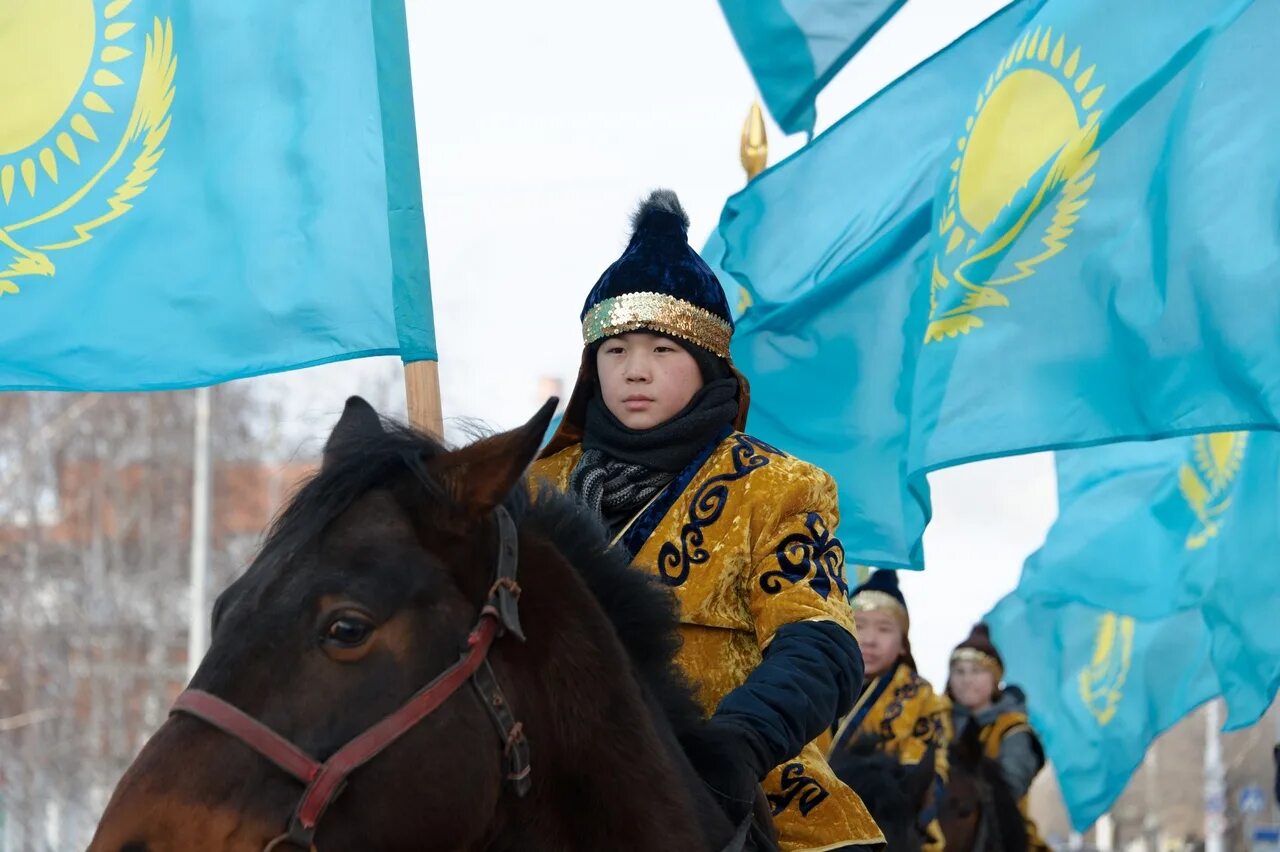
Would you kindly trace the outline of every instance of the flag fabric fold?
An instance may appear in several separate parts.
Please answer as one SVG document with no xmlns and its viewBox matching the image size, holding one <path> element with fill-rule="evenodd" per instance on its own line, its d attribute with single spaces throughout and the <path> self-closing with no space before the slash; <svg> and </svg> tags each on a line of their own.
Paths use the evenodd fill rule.
<svg viewBox="0 0 1280 852">
<path fill-rule="evenodd" d="M 992 17 L 876 95 L 792 157 L 772 167 L 727 201 L 717 234 L 709 241 L 720 267 L 749 297 L 750 305 L 739 318 L 732 355 L 752 383 L 752 433 L 829 470 L 839 483 L 843 534 L 853 561 L 885 567 L 922 568 L 921 536 L 930 511 L 925 480 L 907 484 L 905 469 L 914 359 L 925 330 L 928 292 L 919 286 L 930 236 L 934 178 L 950 159 L 950 132 L 971 104 L 969 94 L 991 62 L 1020 31 L 1040 3 L 1020 0 Z"/>
<path fill-rule="evenodd" d="M 1209 698 L 1221 695 L 1227 707 L 1226 728 L 1234 729 L 1253 724 L 1265 713 L 1280 686 L 1280 640 L 1274 627 L 1280 593 L 1272 566 L 1280 541 L 1280 434 L 1233 432 L 1058 452 L 1060 514 L 1041 548 L 1026 561 L 1019 585 L 987 618 L 1011 679 L 1026 689 L 1033 718 L 1045 741 L 1075 825 L 1087 826 L 1116 799 L 1154 737 Z"/>
<path fill-rule="evenodd" d="M 721 8 L 772 116 L 785 133 L 813 132 L 816 120 L 815 100 L 818 94 L 860 49 L 901 7 L 906 0 L 843 0 L 834 4 L 831 0 L 720 0 Z"/>
<path fill-rule="evenodd" d="M 19 39 L 24 23 L 51 33 L 55 48 L 30 57 L 48 82 L 9 106 L 0 138 L 0 388 L 11 390 L 145 390 L 190 387 L 365 355 L 399 354 L 408 361 L 436 358 L 403 3 L 368 0 L 315 11 L 276 3 L 231 7 L 143 0 L 121 3 L 92 0 L 75 12 L 59 4 L 29 4 L 0 36 Z"/>
<path fill-rule="evenodd" d="M 1178 0 L 1154 6 L 1087 0 L 1050 0 L 991 68 L 953 133 L 953 156 L 939 179 L 929 263 L 930 317 L 914 380 L 910 472 L 914 474 L 992 456 L 1215 431 L 1274 429 L 1280 426 L 1280 293 L 1273 285 L 1280 270 L 1280 147 L 1280 111 L 1269 82 L 1279 78 L 1280 5 L 1242 0 Z"/>
<path fill-rule="evenodd" d="M 1191 608 L 1158 620 L 1144 621 L 1081 604 L 1049 603 L 1013 592 L 985 618 L 1003 658 L 1008 680 L 1024 689 L 1031 720 L 1052 763 L 1073 827 L 1083 832 L 1114 803 L 1141 762 L 1151 741 L 1219 691 L 1209 652 L 1209 632 L 1199 611 Z"/>
</svg>

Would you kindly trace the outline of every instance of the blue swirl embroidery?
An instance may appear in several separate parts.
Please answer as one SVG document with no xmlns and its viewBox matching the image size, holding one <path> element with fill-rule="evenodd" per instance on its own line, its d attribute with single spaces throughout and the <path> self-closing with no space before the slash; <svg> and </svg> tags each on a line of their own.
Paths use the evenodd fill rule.
<svg viewBox="0 0 1280 852">
<path fill-rule="evenodd" d="M 847 598 L 848 588 L 844 575 L 845 554 L 840 540 L 833 536 L 819 514 L 810 512 L 804 523 L 808 533 L 798 532 L 787 536 L 778 545 L 776 556 L 780 568 L 764 573 L 759 580 L 762 589 L 768 594 L 776 594 L 783 590 L 782 580 L 795 584 L 808 580 L 810 586 L 825 600 L 830 594 L 833 585 Z"/>
<path fill-rule="evenodd" d="M 916 698 L 920 693 L 920 681 L 918 676 L 913 674 L 909 680 L 894 691 L 890 702 L 886 707 L 880 726 L 880 738 L 887 743 L 893 741 L 896 737 L 892 724 L 902 715 L 908 702 Z"/>
<path fill-rule="evenodd" d="M 715 523 L 722 515 L 730 494 L 729 484 L 742 478 L 752 471 L 770 463 L 769 454 L 781 455 L 776 449 L 745 434 L 738 434 L 733 437 L 731 452 L 732 471 L 709 478 L 698 490 L 689 508 L 688 520 L 681 529 L 679 546 L 670 541 L 664 542 L 658 554 L 658 571 L 663 582 L 670 586 L 680 586 L 687 580 L 692 566 L 705 563 L 711 555 L 704 547 L 706 529 Z"/>
<path fill-rule="evenodd" d="M 776 817 L 794 801 L 798 799 L 797 807 L 801 816 L 806 816 L 830 795 L 815 779 L 805 775 L 805 766 L 799 762 L 786 765 L 782 770 L 781 787 L 779 794 L 769 794 L 767 798 L 771 806 L 772 815 Z"/>
</svg>

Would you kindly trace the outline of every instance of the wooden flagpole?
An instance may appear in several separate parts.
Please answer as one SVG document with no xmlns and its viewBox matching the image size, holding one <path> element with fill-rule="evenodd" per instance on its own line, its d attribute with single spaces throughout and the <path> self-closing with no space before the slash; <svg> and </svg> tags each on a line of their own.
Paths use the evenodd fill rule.
<svg viewBox="0 0 1280 852">
<path fill-rule="evenodd" d="M 207 602 L 210 531 L 210 505 L 212 492 L 211 451 L 212 388 L 202 387 L 195 390 L 193 460 L 189 572 L 189 618 L 187 672 L 188 680 L 193 677 L 209 646 L 209 610 Z"/>
<path fill-rule="evenodd" d="M 416 429 L 439 439 L 443 438 L 444 433 L 438 369 L 438 362 L 422 360 L 404 364 L 407 409 L 410 425 Z"/>
</svg>

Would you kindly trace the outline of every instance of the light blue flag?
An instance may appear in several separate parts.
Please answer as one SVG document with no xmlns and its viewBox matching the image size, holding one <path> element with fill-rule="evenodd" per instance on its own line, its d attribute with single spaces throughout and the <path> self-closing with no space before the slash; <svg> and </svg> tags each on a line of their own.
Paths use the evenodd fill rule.
<svg viewBox="0 0 1280 852">
<path fill-rule="evenodd" d="M 1081 604 L 1045 602 L 1017 591 L 1003 599 L 985 619 L 1004 660 L 1008 681 L 1022 687 L 1027 694 L 1029 714 L 1052 764 L 1074 828 L 1083 832 L 1116 801 L 1151 742 L 1191 711 L 1218 694 L 1218 685 L 1210 658 L 1210 634 L 1199 611 L 1191 608 L 1149 623 Z M 1062 543 L 1053 531 L 1044 551 Z"/>
<path fill-rule="evenodd" d="M 1265 712 L 1280 685 L 1280 639 L 1275 628 L 1275 614 L 1280 612 L 1280 586 L 1270 568 L 1280 550 L 1280 436 L 1272 432 L 1221 432 L 1142 443 L 1108 445 L 1057 453 L 1060 515 L 1044 548 L 1028 558 L 1019 587 L 1021 593 L 1049 603 L 1079 603 L 1151 620 L 1197 608 L 1210 632 L 1213 662 L 1228 706 L 1228 729 L 1251 724 Z"/>
<path fill-rule="evenodd" d="M 1250 725 L 1265 712 L 1280 685 L 1280 639 L 1273 623 L 1280 610 L 1280 585 L 1270 567 L 1280 549 L 1280 434 L 1233 432 L 1083 449 L 1057 453 L 1060 515 L 1042 549 L 1027 560 L 1018 593 L 1047 605 L 1081 604 L 1146 619 L 1158 619 L 1195 609 L 1207 627 L 1212 659 L 1228 708 L 1227 727 Z"/>
<path fill-rule="evenodd" d="M 721 265 L 726 248 L 719 229 L 712 231 L 701 251 L 700 255 L 713 271 L 725 292 L 726 297 L 733 319 L 737 322 L 750 304 L 750 295 Z"/>
<path fill-rule="evenodd" d="M 1280 611 L 1280 583 L 1275 582 L 1275 546 L 1241 569 L 1220 574 L 1202 607 L 1205 622 L 1211 631 L 1213 660 L 1222 685 L 1222 693 L 1227 705 L 1226 730 L 1234 730 L 1254 724 L 1266 711 L 1280 689 L 1280 632 L 1277 628 L 1277 615 Z M 1270 507 L 1268 537 L 1274 541 L 1280 514 L 1274 505 Z"/>
<path fill-rule="evenodd" d="M 906 0 L 844 0 L 835 4 L 829 0 L 719 0 L 722 10 L 771 114 L 786 134 L 804 131 L 812 134 L 816 120 L 815 101 L 818 94 L 868 40 L 897 12 Z"/>
<path fill-rule="evenodd" d="M 912 395 L 911 474 L 997 455 L 1213 431 L 1273 429 L 1280 425 L 1280 289 L 1274 285 L 1280 272 L 1280 103 L 1272 91 L 1280 73 L 1280 3 L 1243 0 L 1172 0 L 1158 4 L 1081 0 L 1050 0 L 1009 49 L 993 57 L 952 130 L 953 153 L 937 187 L 929 274 L 932 308 Z"/>
<path fill-rule="evenodd" d="M 1254 724 L 1267 709 L 1280 686 L 1280 638 L 1274 626 L 1280 607 L 1280 586 L 1271 567 L 1280 545 L 1280 434 L 1234 432 L 1058 452 L 1059 516 L 1041 549 L 1027 560 L 1019 586 L 987 617 L 1012 681 L 1027 689 L 1033 720 L 1042 734 L 1075 826 L 1085 828 L 1116 799 L 1153 738 L 1204 701 L 1220 694 L 1227 702 L 1227 730 Z"/>
<path fill-rule="evenodd" d="M 1280 501 L 1276 472 L 1265 470 L 1269 446 L 1278 439 L 1264 433 L 1227 432 L 1149 442 L 1135 442 L 1059 452 L 1056 457 L 1060 514 L 1053 531 L 1054 546 L 1032 556 L 1025 565 L 1019 589 L 1050 601 L 1076 601 L 1142 618 L 1159 618 L 1202 602 L 1219 573 L 1233 569 L 1230 544 L 1257 533 L 1257 525 Z"/>
<path fill-rule="evenodd" d="M 792 157 L 763 173 L 727 202 L 710 253 L 752 300 L 735 333 L 732 356 L 752 384 L 751 432 L 832 472 L 841 490 L 842 536 L 852 562 L 902 568 L 922 568 L 921 534 L 930 512 L 924 479 L 908 488 L 905 473 L 912 368 L 926 324 L 927 292 L 918 286 L 929 237 L 934 178 L 950 159 L 949 129 L 962 119 L 970 101 L 968 94 L 985 74 L 991 57 L 1004 49 L 1038 7 L 1038 0 L 1020 0 L 991 18 L 875 96 Z"/>
<path fill-rule="evenodd" d="M 5 115 L 0 124 L 0 389 L 144 390 L 193 386 L 366 355 L 397 354 L 410 361 L 435 358 L 404 12 L 401 0 L 309 3 L 190 3 L 173 0 L 83 0 L 77 3 L 22 2 L 0 16 L 0 83 Z"/>
</svg>

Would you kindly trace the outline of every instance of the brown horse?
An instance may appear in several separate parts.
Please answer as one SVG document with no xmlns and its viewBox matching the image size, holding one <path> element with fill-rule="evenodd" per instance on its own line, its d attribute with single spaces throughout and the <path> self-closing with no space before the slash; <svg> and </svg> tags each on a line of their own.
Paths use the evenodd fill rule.
<svg viewBox="0 0 1280 852">
<path fill-rule="evenodd" d="M 607 546 L 599 524 L 566 499 L 542 492 L 531 505 L 522 480 L 553 414 L 550 403 L 525 426 L 452 452 L 412 431 L 384 424 L 363 400 L 352 398 L 326 446 L 322 468 L 281 514 L 256 560 L 214 605 L 212 645 L 174 714 L 153 736 L 117 785 L 90 852 L 242 852 L 314 850 L 713 850 L 742 847 L 741 836 L 698 779 L 680 745 L 697 742 L 703 715 L 672 661 L 678 645 L 674 599 Z"/>
<path fill-rule="evenodd" d="M 939 817 L 948 852 L 1027 852 L 1028 840 L 1025 824 L 1017 802 L 1002 776 L 998 765 L 984 755 L 978 726 L 970 721 L 952 743 L 949 751 L 950 775 Z"/>
</svg>

